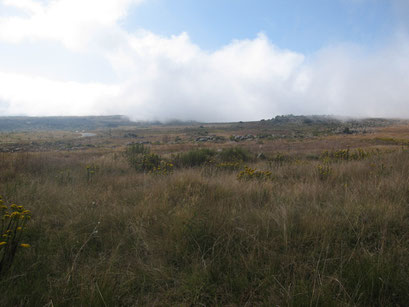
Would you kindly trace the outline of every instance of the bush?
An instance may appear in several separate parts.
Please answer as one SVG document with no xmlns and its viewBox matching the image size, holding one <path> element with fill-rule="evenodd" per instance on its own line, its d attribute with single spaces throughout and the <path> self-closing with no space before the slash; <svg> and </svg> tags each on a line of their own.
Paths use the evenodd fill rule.
<svg viewBox="0 0 409 307">
<path fill-rule="evenodd" d="M 145 148 L 143 144 L 132 144 L 126 149 L 125 154 L 129 164 L 137 171 L 146 172 L 150 172 L 154 170 L 160 166 L 161 160 L 160 156 L 156 154 L 150 152 L 149 148 Z"/>
<path fill-rule="evenodd" d="M 367 158 L 374 154 L 374 152 L 368 151 L 366 151 L 360 148 L 359 148 L 352 151 L 349 150 L 351 149 L 345 149 L 334 151 L 326 151 L 321 154 L 321 159 L 324 161 L 330 160 L 335 161 L 343 161 L 362 160 Z"/>
<path fill-rule="evenodd" d="M 149 171 L 151 172 L 149 173 L 156 175 L 167 175 L 172 174 L 174 165 L 171 163 L 161 160 L 159 164 L 159 166 L 155 167 Z"/>
<path fill-rule="evenodd" d="M 267 180 L 272 180 L 273 178 L 273 176 L 271 172 L 269 171 L 264 171 L 253 169 L 250 168 L 246 166 L 244 171 L 242 171 L 237 175 L 237 179 L 240 180 L 246 180 L 246 181 L 255 179 L 258 180 L 262 181 Z"/>
<path fill-rule="evenodd" d="M 215 155 L 216 155 L 216 151 L 209 149 L 205 148 L 203 149 L 198 149 L 189 151 L 184 153 L 180 153 L 176 155 L 173 159 L 174 165 L 178 167 L 194 167 L 203 165 L 206 163 L 210 162 Z"/>
<path fill-rule="evenodd" d="M 139 154 L 146 154 L 150 153 L 150 149 L 142 144 L 132 144 L 128 146 L 125 153 L 127 157 L 133 156 Z"/>
<path fill-rule="evenodd" d="M 239 147 L 231 147 L 233 148 L 228 148 L 223 150 L 219 155 L 220 159 L 224 162 L 246 162 L 252 159 L 251 155 L 246 149 Z"/>
</svg>

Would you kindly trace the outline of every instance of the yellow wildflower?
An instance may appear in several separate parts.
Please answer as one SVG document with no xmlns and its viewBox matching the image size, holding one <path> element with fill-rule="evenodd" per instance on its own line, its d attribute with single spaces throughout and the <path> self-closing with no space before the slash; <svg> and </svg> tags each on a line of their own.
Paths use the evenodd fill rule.
<svg viewBox="0 0 409 307">
<path fill-rule="evenodd" d="M 27 248 L 31 247 L 30 244 L 27 244 L 23 243 L 19 245 L 22 247 Z"/>
<path fill-rule="evenodd" d="M 2 241 L 1 243 L 0 241 L 0 246 L 6 245 L 8 243 L 4 241 Z"/>
</svg>

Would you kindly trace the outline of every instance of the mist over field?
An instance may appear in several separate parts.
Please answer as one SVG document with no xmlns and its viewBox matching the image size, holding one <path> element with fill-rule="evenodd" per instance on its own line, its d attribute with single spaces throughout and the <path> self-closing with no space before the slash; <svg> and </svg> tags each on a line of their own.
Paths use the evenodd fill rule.
<svg viewBox="0 0 409 307">
<path fill-rule="evenodd" d="M 48 116 L 53 115 L 102 115 L 123 114 L 134 120 L 192 120 L 212 122 L 223 121 L 254 120 L 273 117 L 279 114 L 329 114 L 346 116 L 379 117 L 409 117 L 409 42 L 407 18 L 409 11 L 406 1 L 391 1 L 390 28 L 382 30 L 387 33 L 370 45 L 355 40 L 331 38 L 331 32 L 324 43 L 312 50 L 294 50 L 283 44 L 278 45 L 274 37 L 262 28 L 251 36 L 232 39 L 214 48 L 203 48 L 195 36 L 191 36 L 188 29 L 170 34 L 165 34 L 140 27 L 128 28 L 126 23 L 131 11 L 141 9 L 152 1 L 127 0 L 79 1 L 68 0 L 46 1 L 17 1 L 1 0 L 0 6 L 0 115 Z M 344 0 L 350 11 L 358 6 L 374 4 L 370 1 Z"/>
</svg>

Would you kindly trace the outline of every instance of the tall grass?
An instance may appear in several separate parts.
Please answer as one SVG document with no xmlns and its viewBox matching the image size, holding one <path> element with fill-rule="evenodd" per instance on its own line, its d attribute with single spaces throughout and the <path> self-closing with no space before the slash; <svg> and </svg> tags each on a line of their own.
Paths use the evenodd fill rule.
<svg viewBox="0 0 409 307">
<path fill-rule="evenodd" d="M 251 162 L 250 167 L 271 172 L 274 180 L 238 180 L 235 172 L 204 172 L 201 167 L 179 169 L 167 176 L 155 176 L 136 172 L 120 152 L 21 154 L 3 154 L 0 158 L 0 192 L 6 200 L 30 207 L 33 215 L 24 237 L 33 247 L 16 255 L 13 265 L 0 282 L 0 306 L 39 305 L 70 306 L 201 305 L 264 305 L 297 306 L 316 305 L 405 306 L 409 300 L 409 278 L 409 152 L 401 150 L 372 156 L 359 160 L 328 161 L 331 172 L 323 179 L 317 170 L 322 161 L 305 158 L 290 159 L 285 163 L 272 163 L 268 161 Z M 99 166 L 91 181 L 87 176 L 87 165 Z"/>
</svg>

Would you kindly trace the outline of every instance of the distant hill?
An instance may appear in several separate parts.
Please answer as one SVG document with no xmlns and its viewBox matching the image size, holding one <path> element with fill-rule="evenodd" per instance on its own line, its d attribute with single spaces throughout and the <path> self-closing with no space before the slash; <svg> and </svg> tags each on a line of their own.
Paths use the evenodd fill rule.
<svg viewBox="0 0 409 307">
<path fill-rule="evenodd" d="M 101 128 L 114 128 L 122 126 L 139 126 L 143 123 L 132 122 L 127 117 L 119 115 L 113 116 L 69 116 L 47 117 L 26 117 L 24 116 L 0 117 L 0 131 L 22 131 L 45 130 L 93 130 Z"/>
<path fill-rule="evenodd" d="M 355 118 L 335 116 L 325 115 L 312 115 L 308 116 L 302 115 L 280 115 L 266 121 L 267 122 L 273 125 L 294 124 L 306 124 L 331 125 L 346 124 L 355 127 L 377 127 L 388 126 L 394 124 L 403 123 L 408 121 L 397 119 L 375 118 Z"/>
<path fill-rule="evenodd" d="M 197 125 L 201 123 L 193 121 L 185 121 L 175 120 L 164 123 L 157 121 L 131 121 L 128 117 L 121 115 L 114 115 L 110 116 L 61 116 L 39 117 L 15 116 L 0 116 L 0 132 L 13 131 L 36 131 L 59 130 L 73 131 L 82 130 L 93 130 L 105 128 L 130 127 L 148 127 L 160 125 L 175 126 L 184 126 Z"/>
<path fill-rule="evenodd" d="M 194 121 L 182 121 L 176 120 L 163 123 L 157 121 L 149 122 L 138 122 L 132 121 L 125 116 L 119 115 L 111 116 L 66 116 L 44 117 L 30 117 L 22 116 L 0 117 L 0 132 L 21 131 L 38 131 L 61 130 L 72 131 L 91 130 L 124 127 L 148 127 L 161 125 L 170 126 L 198 126 L 202 124 Z M 402 122 L 402 120 L 374 118 L 362 119 L 340 118 L 340 117 L 316 115 L 309 116 L 297 115 L 281 115 L 270 119 L 252 122 L 239 122 L 238 124 L 248 127 L 277 127 L 286 128 L 304 126 L 324 126 L 333 127 L 346 126 L 353 129 L 361 128 L 386 126 Z"/>
</svg>

